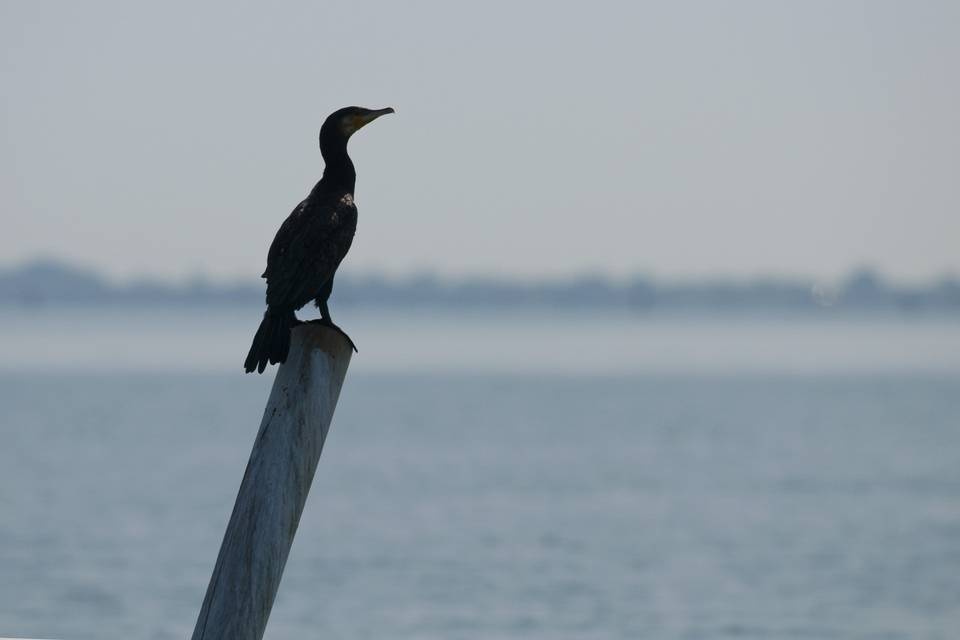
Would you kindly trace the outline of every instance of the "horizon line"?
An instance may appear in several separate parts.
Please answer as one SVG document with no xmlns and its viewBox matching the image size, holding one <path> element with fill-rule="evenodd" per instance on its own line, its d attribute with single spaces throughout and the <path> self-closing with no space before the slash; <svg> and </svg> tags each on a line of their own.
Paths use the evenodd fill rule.
<svg viewBox="0 0 960 640">
<path fill-rule="evenodd" d="M 424 266 L 402 271 L 378 268 L 351 268 L 346 264 L 341 275 L 348 278 L 365 279 L 379 279 L 392 282 L 427 280 L 450 284 L 477 282 L 487 282 L 507 284 L 554 284 L 596 280 L 613 284 L 641 281 L 676 286 L 716 283 L 720 284 L 773 282 L 821 286 L 837 286 L 857 278 L 870 277 L 886 285 L 919 286 L 960 280 L 960 269 L 947 267 L 926 276 L 905 277 L 893 274 L 874 264 L 862 263 L 853 266 L 838 274 L 826 278 L 808 274 L 768 270 L 749 273 L 701 273 L 668 274 L 650 269 L 639 269 L 626 273 L 598 268 L 588 268 L 562 273 L 535 273 L 484 271 L 451 273 L 437 267 Z M 40 268 L 57 268 L 96 277 L 113 286 L 149 283 L 171 286 L 187 286 L 194 284 L 221 286 L 235 286 L 261 282 L 259 271 L 255 276 L 233 275 L 217 275 L 207 271 L 198 270 L 181 275 L 167 275 L 156 272 L 133 272 L 117 275 L 111 269 L 60 256 L 38 255 L 32 258 L 0 263 L 0 276 Z"/>
</svg>

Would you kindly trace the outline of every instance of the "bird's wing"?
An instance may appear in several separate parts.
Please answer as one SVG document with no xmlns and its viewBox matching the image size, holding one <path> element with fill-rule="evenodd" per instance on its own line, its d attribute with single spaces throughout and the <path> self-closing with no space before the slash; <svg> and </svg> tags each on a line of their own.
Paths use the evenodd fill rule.
<svg viewBox="0 0 960 640">
<path fill-rule="evenodd" d="M 308 204 L 308 199 L 304 199 L 294 209 L 284 221 L 278 230 L 268 250 L 267 267 L 261 276 L 263 278 L 268 278 L 272 268 L 276 266 L 280 257 L 284 252 L 285 247 L 289 246 L 292 237 L 296 235 L 295 229 L 303 215 L 304 210 Z"/>
<path fill-rule="evenodd" d="M 315 297 L 323 286 L 333 275 L 351 245 L 356 225 L 356 208 L 351 197 L 347 195 L 338 199 L 332 199 L 322 202 L 314 202 L 309 198 L 296 207 L 281 226 L 269 250 L 267 268 L 263 275 L 267 280 L 266 299 L 268 306 L 280 309 L 298 309 Z"/>
</svg>

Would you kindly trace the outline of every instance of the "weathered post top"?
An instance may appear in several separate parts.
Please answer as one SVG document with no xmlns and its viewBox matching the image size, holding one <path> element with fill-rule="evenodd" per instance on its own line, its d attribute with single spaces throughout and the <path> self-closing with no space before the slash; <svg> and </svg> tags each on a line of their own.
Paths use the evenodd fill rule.
<svg viewBox="0 0 960 640">
<path fill-rule="evenodd" d="M 292 329 L 291 346 L 287 361 L 279 367 L 192 638 L 196 640 L 261 640 L 345 377 L 352 351 L 345 337 L 333 329 L 319 324 L 305 323 Z"/>
</svg>

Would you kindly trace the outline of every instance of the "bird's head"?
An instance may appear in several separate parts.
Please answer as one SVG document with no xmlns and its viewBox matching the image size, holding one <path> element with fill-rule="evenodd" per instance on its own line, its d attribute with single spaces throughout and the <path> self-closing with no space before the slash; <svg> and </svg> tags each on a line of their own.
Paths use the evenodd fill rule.
<svg viewBox="0 0 960 640">
<path fill-rule="evenodd" d="M 394 113 L 394 108 L 373 109 L 352 106 L 338 109 L 327 118 L 321 128 L 320 135 L 320 142 L 323 147 L 325 140 L 333 141 L 337 140 L 345 142 L 358 130 L 379 117 L 383 115 Z"/>
</svg>

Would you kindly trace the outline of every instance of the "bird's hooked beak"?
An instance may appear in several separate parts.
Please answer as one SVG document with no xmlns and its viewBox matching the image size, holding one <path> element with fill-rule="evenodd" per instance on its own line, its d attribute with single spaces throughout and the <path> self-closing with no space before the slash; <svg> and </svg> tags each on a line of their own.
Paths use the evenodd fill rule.
<svg viewBox="0 0 960 640">
<path fill-rule="evenodd" d="M 348 135 L 351 135 L 361 128 L 383 115 L 395 113 L 394 108 L 388 107 L 382 109 L 372 110 L 360 115 L 355 115 L 349 118 L 346 124 L 346 131 Z"/>
<path fill-rule="evenodd" d="M 383 115 L 392 114 L 396 112 L 392 107 L 388 107 L 383 109 L 373 110 L 368 114 L 368 118 L 367 122 L 373 121 L 375 119 Z"/>
</svg>

